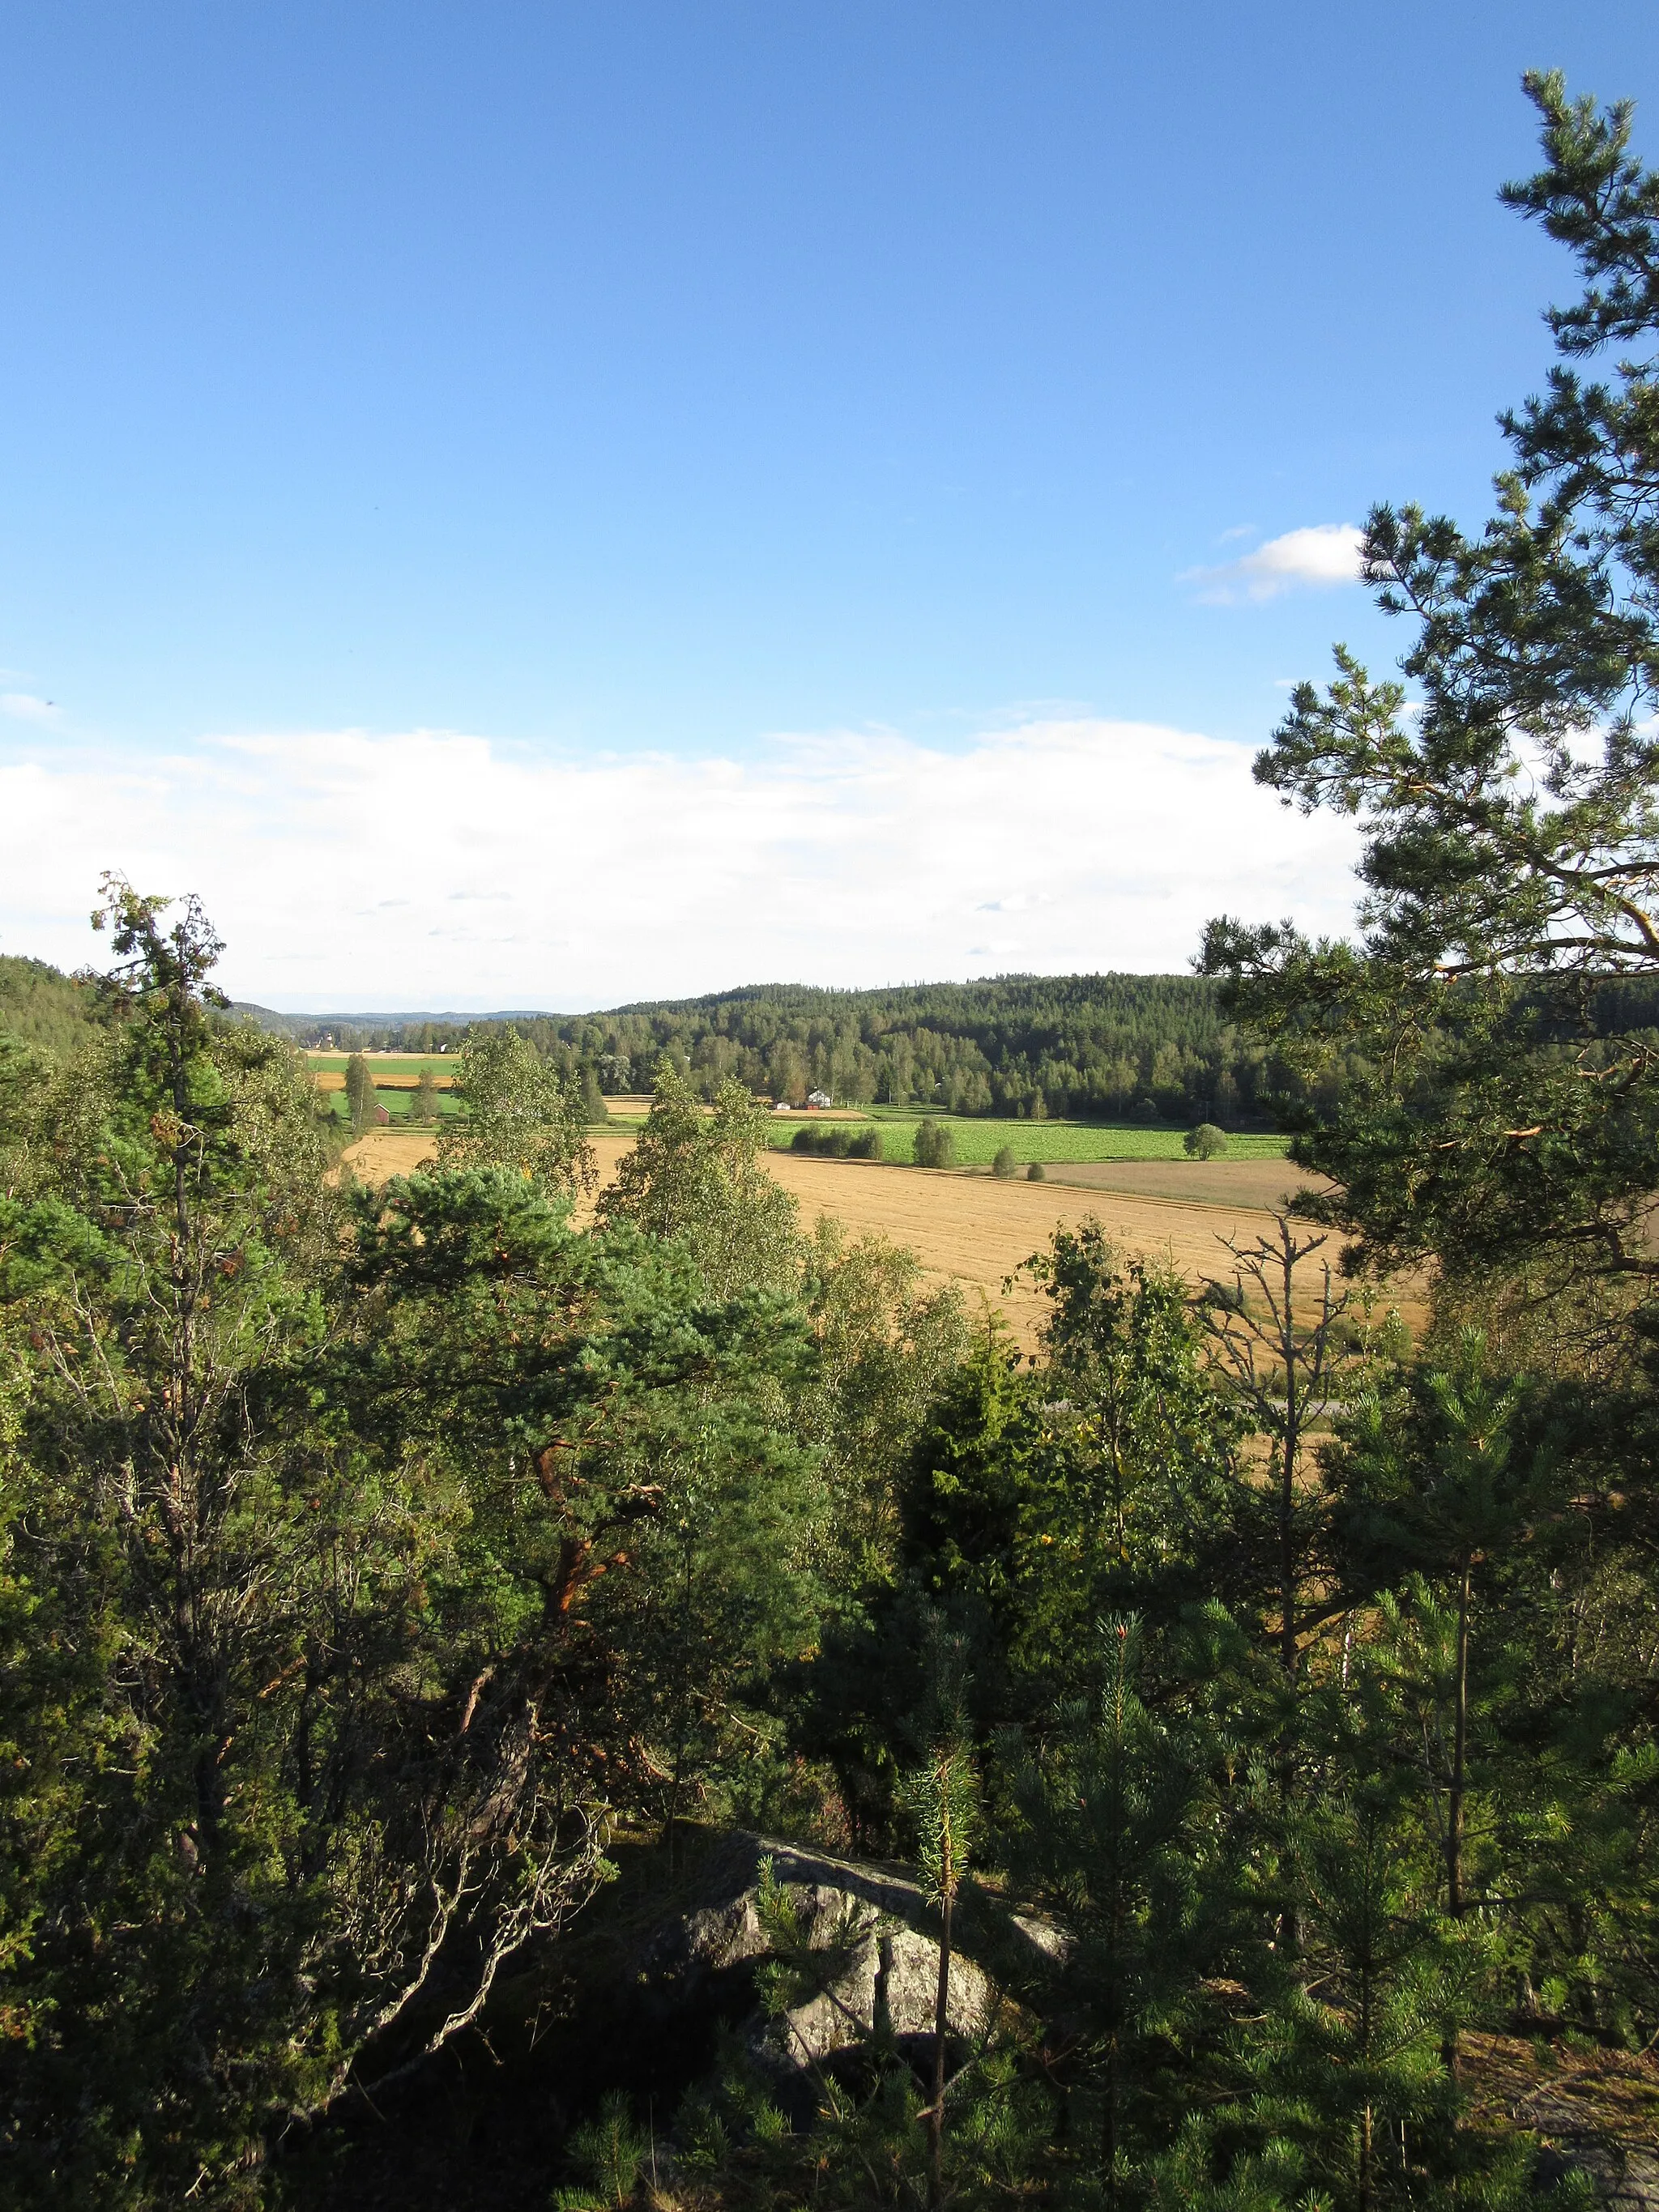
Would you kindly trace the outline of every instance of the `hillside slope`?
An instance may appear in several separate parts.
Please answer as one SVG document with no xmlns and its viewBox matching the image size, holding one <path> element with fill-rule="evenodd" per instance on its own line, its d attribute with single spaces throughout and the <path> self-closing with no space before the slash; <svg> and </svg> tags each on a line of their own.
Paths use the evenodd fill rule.
<svg viewBox="0 0 1659 2212">
<path fill-rule="evenodd" d="M 93 990 L 46 963 L 23 956 L 0 955 L 0 1030 L 7 1031 L 38 1050 L 58 1059 L 71 1055 L 84 1038 L 96 1010 Z"/>
</svg>

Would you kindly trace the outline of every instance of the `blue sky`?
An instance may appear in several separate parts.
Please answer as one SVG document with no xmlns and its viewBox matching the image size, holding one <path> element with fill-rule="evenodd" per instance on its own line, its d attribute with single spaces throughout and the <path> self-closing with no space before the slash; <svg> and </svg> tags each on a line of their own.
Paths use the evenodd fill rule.
<svg viewBox="0 0 1659 2212">
<path fill-rule="evenodd" d="M 789 973 L 850 983 L 1015 966 L 1179 965 L 1204 911 L 1256 898 L 1340 921 L 1347 848 L 1334 832 L 1271 819 L 1243 776 L 1294 676 L 1323 672 L 1335 635 L 1382 660 L 1400 644 L 1354 587 L 1322 579 L 1334 540 L 1296 538 L 1278 568 L 1206 577 L 1274 539 L 1359 521 L 1375 497 L 1415 497 L 1475 520 L 1501 451 L 1493 415 L 1538 384 L 1549 352 L 1538 310 L 1571 285 L 1562 256 L 1496 205 L 1497 183 L 1535 161 L 1522 67 L 1563 66 L 1575 88 L 1639 100 L 1638 140 L 1659 159 L 1659 15 L 1626 4 L 946 5 L 226 4 L 10 8 L 0 19 L 9 124 L 1 147 L 0 757 L 14 837 L 0 893 L 0 948 L 76 961 L 99 865 L 209 896 L 231 941 L 232 987 L 289 1003 L 578 1004 Z M 1149 886 L 1145 845 L 1209 792 L 1218 832 Z M 956 782 L 1007 835 L 927 824 L 929 796 Z M 691 790 L 738 793 L 687 848 Z"/>
</svg>

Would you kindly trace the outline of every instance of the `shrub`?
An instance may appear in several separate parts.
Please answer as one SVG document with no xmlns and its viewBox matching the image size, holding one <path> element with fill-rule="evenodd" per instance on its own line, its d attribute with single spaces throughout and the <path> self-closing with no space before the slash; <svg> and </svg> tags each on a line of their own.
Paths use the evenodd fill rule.
<svg viewBox="0 0 1659 2212">
<path fill-rule="evenodd" d="M 953 1165 L 955 1158 L 954 1138 L 949 1128 L 929 1117 L 924 1117 L 917 1125 L 913 1142 L 913 1159 L 916 1166 L 939 1169 Z"/>
<path fill-rule="evenodd" d="M 1039 1161 L 1034 1161 L 1029 1166 L 1026 1171 L 1026 1180 L 1032 1182 L 1041 1182 L 1046 1179 L 1044 1165 Z"/>
<path fill-rule="evenodd" d="M 1224 1155 L 1229 1148 L 1225 1133 L 1213 1123 L 1203 1122 L 1188 1132 L 1183 1140 L 1185 1151 L 1188 1156 L 1206 1161 Z"/>
<path fill-rule="evenodd" d="M 1005 1144 L 996 1152 L 993 1164 L 993 1174 L 1000 1179 L 1012 1179 L 1017 1172 L 1017 1164 L 1012 1147 Z"/>
<path fill-rule="evenodd" d="M 854 1133 L 843 1126 L 817 1127 L 805 1125 L 798 1129 L 792 1139 L 790 1149 L 797 1152 L 828 1158 L 881 1158 L 879 1132 L 871 1131 Z"/>
<path fill-rule="evenodd" d="M 586 1126 L 601 1126 L 610 1121 L 609 1110 L 595 1071 L 590 1065 L 583 1064 L 580 1068 L 576 1080 L 576 1089 L 580 1102 L 580 1118 Z"/>
</svg>

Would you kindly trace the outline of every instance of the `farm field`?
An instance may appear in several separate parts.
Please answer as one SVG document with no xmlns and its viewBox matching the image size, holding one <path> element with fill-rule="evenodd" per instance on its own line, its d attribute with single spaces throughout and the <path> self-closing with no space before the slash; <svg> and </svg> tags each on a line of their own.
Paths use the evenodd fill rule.
<svg viewBox="0 0 1659 2212">
<path fill-rule="evenodd" d="M 424 1069 L 431 1069 L 437 1088 L 448 1089 L 453 1082 L 454 1060 L 437 1055 L 397 1055 L 386 1054 L 365 1054 L 376 1088 L 414 1088 Z M 343 1088 L 348 1060 L 345 1054 L 310 1052 L 305 1057 L 319 1089 L 331 1091 Z"/>
<path fill-rule="evenodd" d="M 959 1117 L 940 1113 L 931 1117 L 951 1130 L 958 1166 L 988 1166 L 1005 1144 L 1012 1148 L 1019 1165 L 1150 1161 L 1186 1162 L 1183 1129 L 1161 1125 Z M 768 1127 L 771 1149 L 787 1152 L 799 1128 L 841 1126 L 854 1131 L 877 1126 L 890 1160 L 908 1163 L 921 1111 L 879 1107 L 777 1116 Z M 378 1090 L 394 1094 L 382 1101 L 395 1115 L 400 1110 L 395 1093 L 413 1089 L 423 1067 L 431 1067 L 439 1091 L 447 1091 L 453 1082 L 453 1060 L 440 1055 L 366 1054 Z M 1231 1135 L 1226 1164 L 1279 1161 L 1288 1140 L 1279 1135 L 1251 1133 Z M 312 1051 L 307 1056 L 320 1091 L 343 1091 L 347 1054 Z M 653 1103 L 647 1093 L 611 1096 L 605 1102 L 611 1118 L 625 1124 L 643 1118 Z"/>
<path fill-rule="evenodd" d="M 1273 1227 L 1267 1200 L 1250 1195 L 1227 1203 L 1050 1182 L 1037 1184 L 944 1171 L 927 1171 L 789 1155 L 769 1159 L 769 1168 L 799 1200 L 805 1218 L 835 1216 L 854 1236 L 872 1231 L 913 1249 L 929 1272 L 957 1280 L 972 1300 L 981 1291 L 999 1306 L 1023 1346 L 1030 1347 L 1045 1302 L 1024 1283 L 1006 1292 L 1003 1284 L 1021 1262 L 1047 1243 L 1054 1229 L 1094 1217 L 1128 1253 L 1166 1258 L 1191 1283 L 1229 1273 L 1225 1237 L 1247 1244 Z M 1402 1294 L 1398 1301 L 1408 1323 L 1421 1325 L 1421 1297 Z M 1334 1260 L 1342 1241 L 1333 1236 L 1328 1250 Z"/>
<path fill-rule="evenodd" d="M 342 1157 L 361 1180 L 375 1186 L 396 1176 L 410 1174 L 434 1156 L 434 1133 L 428 1127 L 373 1127 L 348 1147 Z"/>
<path fill-rule="evenodd" d="M 402 1090 L 376 1086 L 375 1102 L 383 1107 L 394 1121 L 407 1121 L 412 1117 L 414 1103 L 413 1086 Z M 349 1108 L 343 1088 L 325 1096 L 326 1109 L 336 1119 L 343 1120 L 349 1118 Z M 435 1111 L 441 1118 L 459 1110 L 441 1091 L 434 1101 Z"/>
<path fill-rule="evenodd" d="M 767 1157 L 768 1170 L 799 1199 L 805 1223 L 831 1215 L 854 1237 L 873 1231 L 914 1249 L 930 1273 L 956 1280 L 974 1302 L 981 1292 L 1000 1309 L 1023 1346 L 1031 1344 L 1042 1301 L 1024 1285 L 1005 1293 L 1004 1280 L 1062 1224 L 1069 1225 L 1093 1215 L 1128 1252 L 1164 1256 L 1193 1282 L 1225 1272 L 1227 1235 L 1247 1243 L 1272 1226 L 1267 1207 L 1276 1194 L 1242 1182 L 1232 1198 L 1171 1197 L 1147 1191 L 1049 1181 L 1037 1184 L 968 1175 L 774 1153 Z M 368 1133 L 345 1156 L 371 1182 L 410 1170 L 431 1154 L 429 1132 L 381 1128 Z M 592 1138 L 602 1181 L 609 1180 L 633 1140 L 630 1134 L 599 1130 Z M 1421 1322 L 1420 1298 L 1406 1295 L 1400 1302 L 1408 1322 Z"/>
<path fill-rule="evenodd" d="M 1213 1205 L 1273 1207 L 1287 1192 L 1305 1187 L 1322 1187 L 1323 1180 L 1283 1158 L 1231 1158 L 1206 1163 L 1182 1156 L 1177 1158 L 1060 1163 L 1044 1170 L 1050 1183 Z"/>
<path fill-rule="evenodd" d="M 1002 1146 L 1011 1146 L 1019 1164 L 1127 1160 L 1184 1160 L 1184 1131 L 1172 1127 L 939 1116 L 932 1117 L 951 1131 L 958 1165 L 989 1165 Z M 878 1110 L 865 1118 L 861 1126 L 879 1127 L 890 1158 L 908 1160 L 921 1115 Z M 1283 1158 L 1287 1139 L 1279 1135 L 1251 1133 L 1230 1136 L 1229 1160 L 1276 1160 Z M 830 1115 L 815 1115 L 788 1119 L 780 1116 L 772 1134 L 774 1149 L 787 1149 L 799 1127 L 821 1125 Z"/>
<path fill-rule="evenodd" d="M 414 1093 L 422 1072 L 430 1068 L 440 1097 L 435 1103 L 440 1114 L 454 1110 L 445 1095 L 454 1084 L 453 1061 L 437 1055 L 404 1055 L 371 1053 L 364 1055 L 371 1069 L 377 1101 L 396 1121 L 409 1118 Z M 337 1053 L 308 1052 L 305 1056 L 316 1089 L 326 1100 L 329 1111 L 337 1118 L 344 1118 L 347 1111 L 344 1091 L 347 1054 Z"/>
</svg>

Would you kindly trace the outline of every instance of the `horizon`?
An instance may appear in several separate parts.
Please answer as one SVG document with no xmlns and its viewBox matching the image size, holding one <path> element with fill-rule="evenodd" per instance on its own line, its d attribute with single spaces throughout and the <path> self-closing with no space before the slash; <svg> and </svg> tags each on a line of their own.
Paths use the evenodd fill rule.
<svg viewBox="0 0 1659 2212">
<path fill-rule="evenodd" d="M 354 1010 L 333 1006 L 276 1006 L 246 1000 L 232 1000 L 232 1012 L 276 1014 L 286 1019 L 361 1024 L 466 1020 L 569 1020 L 600 1014 L 618 1014 L 738 1001 L 744 999 L 799 992 L 850 998 L 945 988 L 971 988 L 976 984 L 1109 981 L 1124 975 L 1160 981 L 1206 981 L 1189 967 L 1184 969 L 1012 970 L 969 978 L 937 977 L 858 986 L 781 981 L 750 982 L 666 999 L 641 999 L 595 1006 L 453 1006 L 441 1011 L 419 1006 Z"/>
<path fill-rule="evenodd" d="M 1326 677 L 1337 638 L 1384 671 L 1405 641 L 1356 580 L 1358 530 L 1373 501 L 1416 499 L 1478 527 L 1504 453 L 1496 415 L 1540 386 L 1553 354 L 1542 311 L 1572 285 L 1569 258 L 1496 199 L 1539 155 L 1522 70 L 1560 65 L 1573 93 L 1638 102 L 1637 151 L 1659 149 L 1659 21 L 1605 0 L 1340 14 L 1295 0 L 1259 22 L 1211 1 L 1176 19 L 1110 20 L 1073 0 L 1015 18 L 975 0 L 784 19 L 740 0 L 614 17 L 510 0 L 466 17 L 414 0 L 395 19 L 302 1 L 277 18 L 94 4 L 9 25 L 15 127 L 0 151 L 0 264 L 20 338 L 0 366 L 0 947 L 79 966 L 100 872 L 116 866 L 147 892 L 199 892 L 227 942 L 226 988 L 275 1010 L 437 997 L 470 1011 L 544 997 L 575 1008 L 698 996 L 708 975 L 770 969 L 855 990 L 891 974 L 1180 972 L 1218 909 L 1344 935 L 1354 918 L 1352 825 L 1286 814 L 1249 775 L 1296 680 Z"/>
</svg>

